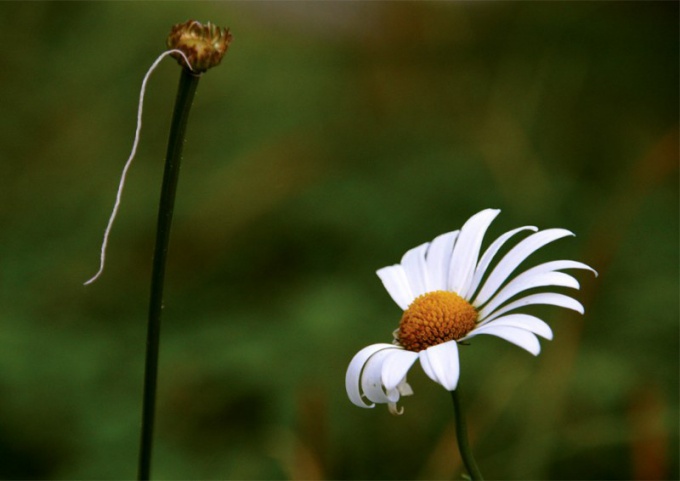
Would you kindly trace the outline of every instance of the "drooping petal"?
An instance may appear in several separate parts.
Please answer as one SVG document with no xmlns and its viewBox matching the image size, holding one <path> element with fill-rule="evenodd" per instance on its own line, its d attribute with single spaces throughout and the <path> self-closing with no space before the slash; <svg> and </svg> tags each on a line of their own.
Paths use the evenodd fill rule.
<svg viewBox="0 0 680 481">
<path fill-rule="evenodd" d="M 489 265 L 497 253 L 505 243 L 509 239 L 516 234 L 524 230 L 530 230 L 537 231 L 539 228 L 532 226 L 525 226 L 507 232 L 495 240 L 487 249 L 476 267 L 473 279 L 467 292 L 459 295 L 465 299 L 468 300 L 472 298 L 478 288 L 481 281 Z"/>
<path fill-rule="evenodd" d="M 391 349 L 383 349 L 373 354 L 366 362 L 361 377 L 361 388 L 365 397 L 370 401 L 374 403 L 382 403 L 395 402 L 398 398 L 398 393 L 395 399 L 388 396 L 384 390 L 382 383 L 382 371 L 384 361 L 393 349 L 402 349 L 393 345 Z"/>
<path fill-rule="evenodd" d="M 455 390 L 458 383 L 460 373 L 458 349 L 457 342 L 454 340 L 433 346 L 419 352 L 420 359 L 422 368 L 431 379 L 450 391 Z"/>
<path fill-rule="evenodd" d="M 425 243 L 411 249 L 405 253 L 401 260 L 401 264 L 408 280 L 412 294 L 415 298 L 427 292 L 428 278 L 428 274 L 425 261 L 425 254 L 430 243 Z"/>
<path fill-rule="evenodd" d="M 401 265 L 394 265 L 379 269 L 377 273 L 386 289 L 394 301 L 402 310 L 406 310 L 415 298 L 411 290 L 405 271 Z"/>
<path fill-rule="evenodd" d="M 397 409 L 397 404 L 396 402 L 394 403 L 388 403 L 388 409 L 391 414 L 397 416 L 402 415 L 404 411 L 404 407 L 398 408 Z"/>
<path fill-rule="evenodd" d="M 407 373 L 414 363 L 418 358 L 418 353 L 402 349 L 390 351 L 388 355 L 383 362 L 382 373 L 382 382 L 385 388 L 388 392 L 398 387 L 405 379 Z"/>
<path fill-rule="evenodd" d="M 529 275 L 528 276 L 523 274 L 514 279 L 499 291 L 479 312 L 479 318 L 483 319 L 512 297 L 521 292 L 538 287 L 555 286 L 579 289 L 579 282 L 573 277 L 567 274 L 559 272 L 548 272 Z"/>
<path fill-rule="evenodd" d="M 414 392 L 410 385 L 406 382 L 406 378 L 404 378 L 404 379 L 396 388 L 402 396 L 409 396 L 414 394 Z"/>
<path fill-rule="evenodd" d="M 394 349 L 395 345 L 384 343 L 379 343 L 368 346 L 362 349 L 354 356 L 349 365 L 346 374 L 346 391 L 351 402 L 359 407 L 370 408 L 374 407 L 374 404 L 367 404 L 363 401 L 360 388 L 361 378 L 361 374 L 366 363 L 372 355 L 382 350 L 389 349 Z"/>
<path fill-rule="evenodd" d="M 408 396 L 413 395 L 413 391 L 410 385 L 406 381 L 406 377 L 393 389 L 388 391 L 388 398 L 393 399 L 396 401 L 388 403 L 388 408 L 391 414 L 396 415 L 401 415 L 403 412 L 403 408 L 397 409 L 397 402 L 401 396 Z"/>
<path fill-rule="evenodd" d="M 572 298 L 562 294 L 554 293 L 541 293 L 534 294 L 521 298 L 506 305 L 489 314 L 485 319 L 480 317 L 479 322 L 487 321 L 485 323 L 497 318 L 506 313 L 518 308 L 530 305 L 553 305 L 573 310 L 582 314 L 584 313 L 584 308 L 579 302 Z"/>
<path fill-rule="evenodd" d="M 484 321 L 478 324 L 477 329 L 491 322 L 497 326 L 501 325 L 525 329 L 532 332 L 537 335 L 549 340 L 553 339 L 552 331 L 547 323 L 537 317 L 525 314 L 508 314 L 510 315 L 500 317 L 490 321 Z"/>
<path fill-rule="evenodd" d="M 467 292 L 472 281 L 476 267 L 484 235 L 490 224 L 501 210 L 493 209 L 486 209 L 472 216 L 462 227 L 460 233 L 453 250 L 448 280 L 448 290 L 459 294 Z"/>
<path fill-rule="evenodd" d="M 530 255 L 545 245 L 563 237 L 574 234 L 567 230 L 563 229 L 547 229 L 533 234 L 520 242 L 504 256 L 491 273 L 473 302 L 472 305 L 478 308 L 484 305 L 495 293 L 512 272 Z"/>
<path fill-rule="evenodd" d="M 446 290 L 449 270 L 451 260 L 451 256 L 459 231 L 453 231 L 436 237 L 430 244 L 426 254 L 426 263 L 429 281 L 428 291 L 442 290 Z"/>
<path fill-rule="evenodd" d="M 504 325 L 495 325 L 495 323 L 490 323 L 486 325 L 475 329 L 464 338 L 466 340 L 478 335 L 483 334 L 493 335 L 502 338 L 526 350 L 534 355 L 540 354 L 540 344 L 534 333 L 523 328 L 512 327 Z"/>
</svg>

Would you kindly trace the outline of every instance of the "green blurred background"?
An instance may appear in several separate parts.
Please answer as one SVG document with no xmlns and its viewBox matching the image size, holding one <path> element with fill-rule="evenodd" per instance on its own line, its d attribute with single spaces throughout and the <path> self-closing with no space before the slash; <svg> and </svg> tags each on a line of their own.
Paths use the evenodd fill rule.
<svg viewBox="0 0 680 481">
<path fill-rule="evenodd" d="M 455 445 L 450 397 L 416 366 L 409 377 L 417 395 L 404 400 L 404 416 L 353 407 L 344 393 L 344 374 L 350 358 L 368 343 L 389 342 L 400 315 L 374 271 L 397 261 L 407 249 L 461 225 L 469 216 L 489 206 L 502 209 L 486 240 L 517 226 L 566 227 L 578 235 L 549 246 L 531 259 L 577 259 L 598 269 L 599 279 L 580 271 L 585 317 L 554 308 L 540 311 L 556 333 L 537 358 L 501 340 L 485 336 L 463 351 L 461 384 L 477 461 L 488 479 L 678 479 L 678 2 L 475 3 L 121 2 L 3 2 L 0 7 L 3 72 L 0 76 L 0 472 L 2 478 L 91 479 L 133 478 L 136 472 L 149 273 L 165 145 L 180 68 L 166 59 L 149 82 L 141 142 L 109 246 L 107 270 L 98 282 L 87 288 L 81 284 L 96 271 L 100 244 L 122 167 L 131 149 L 139 88 L 146 69 L 162 50 L 170 26 L 191 18 L 231 27 L 235 39 L 221 66 L 202 78 L 190 121 L 170 249 L 162 335 L 159 395 L 153 475 L 165 479 L 460 479 L 462 469 Z"/>
</svg>

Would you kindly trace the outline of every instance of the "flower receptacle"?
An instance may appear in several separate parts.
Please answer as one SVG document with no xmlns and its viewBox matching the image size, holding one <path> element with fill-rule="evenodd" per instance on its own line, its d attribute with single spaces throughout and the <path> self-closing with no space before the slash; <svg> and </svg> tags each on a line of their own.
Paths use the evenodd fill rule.
<svg viewBox="0 0 680 481">
<path fill-rule="evenodd" d="M 232 40 L 232 35 L 228 28 L 221 28 L 210 22 L 203 24 L 194 20 L 190 20 L 184 23 L 174 25 L 167 39 L 167 46 L 171 49 L 179 50 L 185 54 L 191 66 L 186 66 L 186 60 L 179 53 L 172 53 L 173 57 L 185 68 L 189 67 L 194 72 L 201 73 L 219 64 L 226 53 Z"/>
</svg>

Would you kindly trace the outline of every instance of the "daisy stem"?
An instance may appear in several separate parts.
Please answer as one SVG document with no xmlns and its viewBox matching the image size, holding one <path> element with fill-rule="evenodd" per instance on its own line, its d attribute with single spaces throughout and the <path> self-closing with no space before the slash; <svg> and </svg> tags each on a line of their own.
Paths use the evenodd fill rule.
<svg viewBox="0 0 680 481">
<path fill-rule="evenodd" d="M 147 336 L 145 369 L 143 395 L 142 423 L 138 475 L 138 480 L 149 480 L 150 472 L 156 397 L 161 315 L 163 304 L 163 289 L 165 268 L 174 203 L 187 122 L 192 102 L 200 77 L 183 67 L 180 79 L 170 131 L 160 199 L 156 240 L 152 268 L 150 300 Z"/>
<path fill-rule="evenodd" d="M 454 408 L 456 435 L 457 437 L 459 450 L 465 466 L 472 480 L 484 480 L 474 458 L 469 445 L 466 422 L 460 400 L 458 389 L 451 391 L 451 394 Z"/>
</svg>

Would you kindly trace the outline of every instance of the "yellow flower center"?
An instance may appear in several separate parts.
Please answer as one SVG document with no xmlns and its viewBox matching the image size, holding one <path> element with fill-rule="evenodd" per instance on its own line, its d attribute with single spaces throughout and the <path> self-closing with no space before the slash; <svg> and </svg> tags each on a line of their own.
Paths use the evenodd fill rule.
<svg viewBox="0 0 680 481">
<path fill-rule="evenodd" d="M 403 314 L 399 328 L 395 334 L 399 343 L 408 350 L 417 352 L 432 346 L 452 340 L 459 340 L 467 334 L 475 327 L 478 314 L 473 306 L 454 292 L 442 291 L 433 291 L 417 297 Z"/>
</svg>

